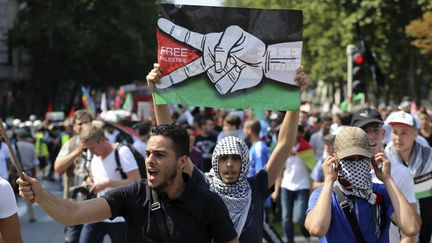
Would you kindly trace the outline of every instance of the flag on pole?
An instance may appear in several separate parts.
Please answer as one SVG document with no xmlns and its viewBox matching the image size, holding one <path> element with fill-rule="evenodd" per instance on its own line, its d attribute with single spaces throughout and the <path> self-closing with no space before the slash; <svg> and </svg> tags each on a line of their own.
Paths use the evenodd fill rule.
<svg viewBox="0 0 432 243">
<path fill-rule="evenodd" d="M 127 93 L 125 100 L 123 104 L 122 109 L 125 110 L 132 111 L 133 109 L 133 97 L 131 93 Z"/>
<path fill-rule="evenodd" d="M 84 108 L 86 108 L 90 113 L 95 114 L 96 112 L 95 106 L 93 100 L 90 95 L 87 89 L 83 86 L 81 87 L 82 95 L 82 101 Z"/>
</svg>

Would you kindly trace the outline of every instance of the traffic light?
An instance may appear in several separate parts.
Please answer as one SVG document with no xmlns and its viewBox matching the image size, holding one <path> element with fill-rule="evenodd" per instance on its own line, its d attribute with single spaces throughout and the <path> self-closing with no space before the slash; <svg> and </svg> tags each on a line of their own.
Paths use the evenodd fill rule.
<svg viewBox="0 0 432 243">
<path fill-rule="evenodd" d="M 353 64 L 352 75 L 353 76 L 352 81 L 352 85 L 353 93 L 358 93 L 362 92 L 365 93 L 366 91 L 366 63 L 365 50 L 364 46 L 361 45 L 359 49 L 353 52 L 352 59 Z"/>
<path fill-rule="evenodd" d="M 359 90 L 362 92 L 366 91 L 366 84 L 367 80 L 375 80 L 380 88 L 385 85 L 385 76 L 382 72 L 372 52 L 366 42 L 363 34 L 357 21 L 356 25 L 357 34 L 359 39 L 359 46 L 358 50 L 353 53 L 353 93 L 358 93 L 355 91 Z M 355 81 L 358 80 L 358 82 Z"/>
</svg>

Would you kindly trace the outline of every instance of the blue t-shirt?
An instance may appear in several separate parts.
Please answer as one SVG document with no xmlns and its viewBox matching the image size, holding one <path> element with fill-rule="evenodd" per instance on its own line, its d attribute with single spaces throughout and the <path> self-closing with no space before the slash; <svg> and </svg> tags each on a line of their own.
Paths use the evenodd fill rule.
<svg viewBox="0 0 432 243">
<path fill-rule="evenodd" d="M 256 143 L 252 145 L 249 151 L 250 159 L 250 165 L 248 175 L 248 177 L 254 176 L 257 173 L 264 168 L 269 159 L 269 153 L 268 149 L 266 145 L 263 141 L 257 141 Z"/>
<path fill-rule="evenodd" d="M 377 184 L 373 183 L 373 192 L 380 192 L 384 199 L 381 205 L 382 224 L 381 233 L 378 238 L 375 233 L 373 211 L 373 206 L 364 199 L 360 198 L 355 198 L 353 210 L 359 222 L 359 226 L 366 242 L 371 243 L 389 243 L 389 227 L 391 220 L 391 215 L 393 214 L 394 210 L 388 194 L 383 184 Z M 331 216 L 331 220 L 328 232 L 324 237 L 320 239 L 320 242 L 356 242 L 356 239 L 349 222 L 343 210 L 340 206 L 334 190 L 332 194 Z M 316 203 L 321 192 L 321 186 L 312 193 L 309 199 L 308 213 L 310 212 Z"/>
<path fill-rule="evenodd" d="M 264 208 L 264 204 L 267 197 L 274 191 L 274 187 L 268 189 L 268 173 L 264 170 L 260 170 L 257 174 L 251 177 L 247 178 L 252 192 L 251 197 L 251 202 L 247 218 L 241 234 L 238 241 L 245 243 L 256 242 L 261 242 L 263 237 Z M 194 167 L 192 177 L 192 181 L 198 185 L 202 186 L 208 189 L 209 188 L 209 184 L 205 175 L 205 174 L 198 169 Z"/>
</svg>

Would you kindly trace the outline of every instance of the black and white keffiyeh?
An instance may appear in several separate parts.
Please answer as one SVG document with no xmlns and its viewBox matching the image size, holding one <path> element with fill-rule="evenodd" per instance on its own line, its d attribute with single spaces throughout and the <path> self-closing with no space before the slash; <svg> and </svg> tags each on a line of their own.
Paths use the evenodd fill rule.
<svg viewBox="0 0 432 243">
<path fill-rule="evenodd" d="M 374 204 L 376 200 L 376 196 L 373 192 L 373 188 L 372 177 L 370 173 L 370 165 L 371 159 L 363 159 L 365 160 L 352 161 L 340 160 L 340 168 L 338 172 L 338 179 L 339 185 L 342 191 L 346 194 L 366 199 L 369 203 Z"/>
<path fill-rule="evenodd" d="M 222 139 L 218 142 L 213 153 L 212 160 L 212 169 L 206 174 L 210 185 L 210 190 L 216 192 L 223 200 L 228 208 L 230 217 L 236 229 L 238 235 L 240 235 L 246 220 L 251 201 L 251 189 L 247 180 L 246 180 L 249 168 L 249 151 L 245 142 L 237 137 L 230 136 Z M 219 174 L 218 163 L 218 158 L 222 155 L 240 155 L 242 163 L 239 179 L 235 184 L 225 184 L 222 180 Z"/>
</svg>

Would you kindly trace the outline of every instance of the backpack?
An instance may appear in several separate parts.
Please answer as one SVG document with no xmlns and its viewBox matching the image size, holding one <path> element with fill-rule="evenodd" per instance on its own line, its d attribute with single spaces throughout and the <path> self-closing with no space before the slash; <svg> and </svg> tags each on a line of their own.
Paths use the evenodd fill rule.
<svg viewBox="0 0 432 243">
<path fill-rule="evenodd" d="M 116 169 L 120 172 L 122 178 L 124 179 L 128 178 L 126 174 L 123 170 L 120 161 L 119 155 L 119 151 L 120 147 L 124 146 L 128 147 L 130 151 L 131 151 L 138 166 L 139 174 L 140 172 L 141 179 L 146 179 L 147 177 L 145 162 L 145 159 L 132 145 L 128 144 L 118 144 L 118 145 L 115 150 L 115 159 L 117 167 Z"/>
</svg>

